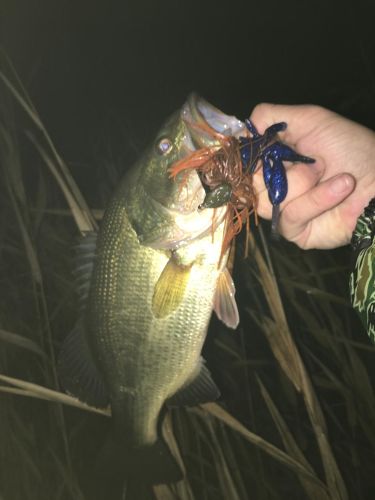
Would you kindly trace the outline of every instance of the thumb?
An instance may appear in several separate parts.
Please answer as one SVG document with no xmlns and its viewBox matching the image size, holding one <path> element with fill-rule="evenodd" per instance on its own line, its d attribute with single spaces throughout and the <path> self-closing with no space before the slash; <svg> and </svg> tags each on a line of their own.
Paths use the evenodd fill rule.
<svg viewBox="0 0 375 500">
<path fill-rule="evenodd" d="M 316 127 L 316 124 L 327 118 L 327 114 L 331 114 L 331 112 L 321 107 L 313 105 L 282 105 L 266 103 L 260 103 L 253 110 L 250 117 L 261 134 L 263 134 L 266 128 L 275 123 L 285 121 L 288 126 L 285 132 L 280 133 L 285 141 L 295 145 L 303 136 L 309 135 Z"/>
</svg>

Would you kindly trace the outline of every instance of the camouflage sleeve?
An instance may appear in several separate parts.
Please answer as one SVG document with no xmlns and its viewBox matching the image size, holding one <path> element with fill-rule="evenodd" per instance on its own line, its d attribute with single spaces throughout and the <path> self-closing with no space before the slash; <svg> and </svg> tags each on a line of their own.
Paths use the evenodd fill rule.
<svg viewBox="0 0 375 500">
<path fill-rule="evenodd" d="M 353 307 L 358 312 L 371 340 L 375 343 L 375 199 L 374 197 L 359 218 L 351 240 L 351 244 L 353 251 L 353 269 L 350 275 L 350 294 Z"/>
</svg>

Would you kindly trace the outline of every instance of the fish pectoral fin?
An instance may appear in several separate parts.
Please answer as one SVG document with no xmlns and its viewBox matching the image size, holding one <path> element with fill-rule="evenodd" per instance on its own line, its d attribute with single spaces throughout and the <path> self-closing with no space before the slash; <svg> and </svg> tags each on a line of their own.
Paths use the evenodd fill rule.
<svg viewBox="0 0 375 500">
<path fill-rule="evenodd" d="M 58 357 L 58 373 L 60 382 L 63 389 L 83 402 L 99 408 L 104 408 L 108 406 L 109 402 L 109 397 L 107 389 L 103 381 L 92 357 L 84 332 L 84 323 L 80 319 L 64 341 Z"/>
<path fill-rule="evenodd" d="M 201 358 L 198 369 L 199 371 L 197 375 L 166 401 L 167 407 L 195 406 L 209 402 L 214 401 L 219 398 L 220 392 L 213 380 L 203 358 Z"/>
<path fill-rule="evenodd" d="M 183 266 L 178 264 L 172 256 L 164 268 L 155 286 L 152 302 L 152 309 L 153 313 L 156 318 L 162 318 L 167 316 L 177 309 L 183 298 L 190 274 L 191 266 Z"/>
<path fill-rule="evenodd" d="M 235 287 L 231 275 L 226 267 L 220 274 L 217 283 L 213 307 L 218 318 L 228 327 L 234 329 L 238 326 L 239 320 L 239 315 L 235 297 Z"/>
</svg>

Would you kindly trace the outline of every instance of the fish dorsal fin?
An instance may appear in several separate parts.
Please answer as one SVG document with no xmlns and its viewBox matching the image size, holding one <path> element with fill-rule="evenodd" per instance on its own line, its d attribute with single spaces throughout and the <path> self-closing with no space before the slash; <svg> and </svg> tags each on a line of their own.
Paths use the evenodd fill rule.
<svg viewBox="0 0 375 500">
<path fill-rule="evenodd" d="M 214 310 L 219 319 L 228 327 L 233 329 L 237 328 L 239 321 L 239 315 L 235 297 L 235 287 L 231 275 L 226 267 L 220 274 L 218 278 L 216 290 L 214 298 Z"/>
<path fill-rule="evenodd" d="M 97 239 L 97 234 L 94 230 L 86 233 L 75 248 L 74 268 L 73 272 L 75 279 L 75 287 L 78 298 L 79 307 L 82 314 L 87 302 L 90 287 L 90 283 L 94 265 Z"/>
<path fill-rule="evenodd" d="M 176 393 L 165 402 L 169 407 L 180 406 L 195 406 L 216 400 L 220 396 L 220 392 L 213 380 L 203 358 L 201 358 L 197 368 L 197 374 L 185 385 Z"/>
<path fill-rule="evenodd" d="M 185 266 L 178 264 L 172 256 L 167 263 L 162 272 L 155 286 L 152 302 L 152 309 L 153 313 L 156 318 L 162 318 L 167 316 L 177 309 L 183 298 L 190 274 L 191 265 Z"/>
<path fill-rule="evenodd" d="M 109 403 L 109 398 L 107 390 L 94 361 L 86 338 L 84 322 L 80 319 L 64 341 L 58 357 L 58 372 L 60 381 L 64 390 L 86 403 L 99 408 L 105 408 Z"/>
</svg>

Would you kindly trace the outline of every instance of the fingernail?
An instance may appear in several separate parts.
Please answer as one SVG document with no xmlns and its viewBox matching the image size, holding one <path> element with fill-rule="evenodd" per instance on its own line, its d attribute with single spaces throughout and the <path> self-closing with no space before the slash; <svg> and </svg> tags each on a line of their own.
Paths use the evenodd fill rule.
<svg viewBox="0 0 375 500">
<path fill-rule="evenodd" d="M 347 191 L 351 183 L 351 181 L 350 177 L 346 176 L 341 176 L 341 175 L 332 181 L 330 188 L 333 194 L 341 194 Z"/>
</svg>

